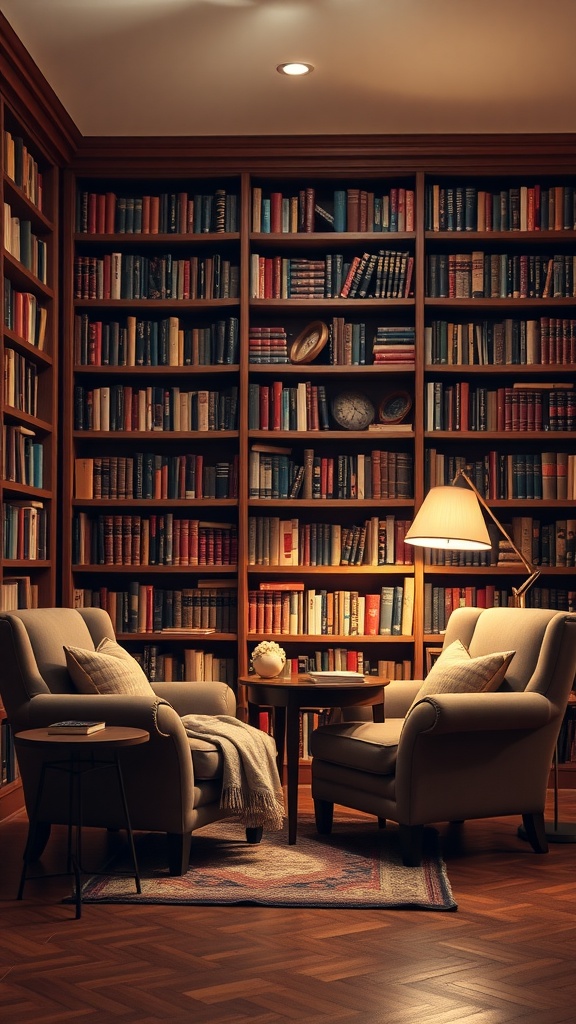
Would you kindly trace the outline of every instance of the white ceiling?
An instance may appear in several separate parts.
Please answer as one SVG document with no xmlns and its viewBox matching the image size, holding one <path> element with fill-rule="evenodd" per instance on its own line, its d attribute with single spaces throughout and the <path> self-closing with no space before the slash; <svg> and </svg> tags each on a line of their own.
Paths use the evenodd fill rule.
<svg viewBox="0 0 576 1024">
<path fill-rule="evenodd" d="M 576 0 L 0 0 L 1 10 L 84 135 L 206 135 L 576 132 Z M 316 71 L 302 80 L 279 76 L 275 66 L 290 59 L 313 63 Z"/>
</svg>

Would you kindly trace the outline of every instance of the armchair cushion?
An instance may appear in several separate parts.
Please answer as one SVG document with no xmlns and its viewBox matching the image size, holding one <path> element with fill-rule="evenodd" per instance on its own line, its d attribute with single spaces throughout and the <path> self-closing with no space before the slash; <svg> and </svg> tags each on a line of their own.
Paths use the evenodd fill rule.
<svg viewBox="0 0 576 1024">
<path fill-rule="evenodd" d="M 500 686 L 515 652 L 497 652 L 480 657 L 472 658 L 461 640 L 456 640 L 444 649 L 431 669 L 415 697 L 411 707 L 424 697 L 434 694 L 449 693 L 474 693 L 494 691 Z"/>
<path fill-rule="evenodd" d="M 105 637 L 94 651 L 64 645 L 67 667 L 71 678 L 78 692 L 85 694 L 115 694 L 135 696 L 149 696 L 154 699 L 155 695 L 145 674 L 135 659 L 125 650 L 113 640 Z"/>
<path fill-rule="evenodd" d="M 222 778 L 223 768 L 221 751 L 214 743 L 197 738 L 188 738 L 194 770 L 194 777 L 198 780 L 212 780 Z"/>
<path fill-rule="evenodd" d="M 360 722 L 321 726 L 313 731 L 311 738 L 311 750 L 314 757 L 330 762 L 337 759 L 338 763 L 357 770 L 387 776 L 395 771 L 399 738 L 403 723 L 403 719 L 393 719 L 382 723 Z"/>
</svg>

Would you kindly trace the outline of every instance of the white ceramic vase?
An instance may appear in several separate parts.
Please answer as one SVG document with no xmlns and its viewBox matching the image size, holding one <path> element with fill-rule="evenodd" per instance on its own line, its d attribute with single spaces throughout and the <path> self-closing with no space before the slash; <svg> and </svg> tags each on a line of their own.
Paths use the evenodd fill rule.
<svg viewBox="0 0 576 1024">
<path fill-rule="evenodd" d="M 274 652 L 270 652 L 257 656 L 253 661 L 253 667 L 255 672 L 260 676 L 266 678 L 270 678 L 280 675 L 285 663 L 285 658 L 279 654 Z"/>
</svg>

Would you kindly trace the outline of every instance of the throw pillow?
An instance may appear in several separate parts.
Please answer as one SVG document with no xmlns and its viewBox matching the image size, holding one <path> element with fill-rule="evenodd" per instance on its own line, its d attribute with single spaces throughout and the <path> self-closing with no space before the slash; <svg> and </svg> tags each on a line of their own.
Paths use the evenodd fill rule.
<svg viewBox="0 0 576 1024">
<path fill-rule="evenodd" d="M 115 694 L 149 696 L 156 697 L 145 674 L 135 659 L 115 641 L 105 637 L 94 651 L 65 646 L 64 648 L 68 670 L 72 680 L 78 692 L 86 694 Z"/>
<path fill-rule="evenodd" d="M 496 690 L 503 680 L 509 665 L 515 653 L 514 651 L 492 653 L 488 655 L 472 658 L 464 645 L 458 639 L 443 650 L 425 679 L 414 700 L 412 706 L 419 700 L 428 695 L 444 693 L 488 692 Z"/>
</svg>

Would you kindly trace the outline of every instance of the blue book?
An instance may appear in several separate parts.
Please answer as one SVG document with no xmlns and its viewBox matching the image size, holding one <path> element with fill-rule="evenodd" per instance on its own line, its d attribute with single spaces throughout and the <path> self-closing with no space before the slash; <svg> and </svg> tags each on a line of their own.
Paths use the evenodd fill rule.
<svg viewBox="0 0 576 1024">
<path fill-rule="evenodd" d="M 269 198 L 263 198 L 261 206 L 261 231 L 264 233 L 270 233 L 271 229 L 271 203 Z"/>
</svg>

